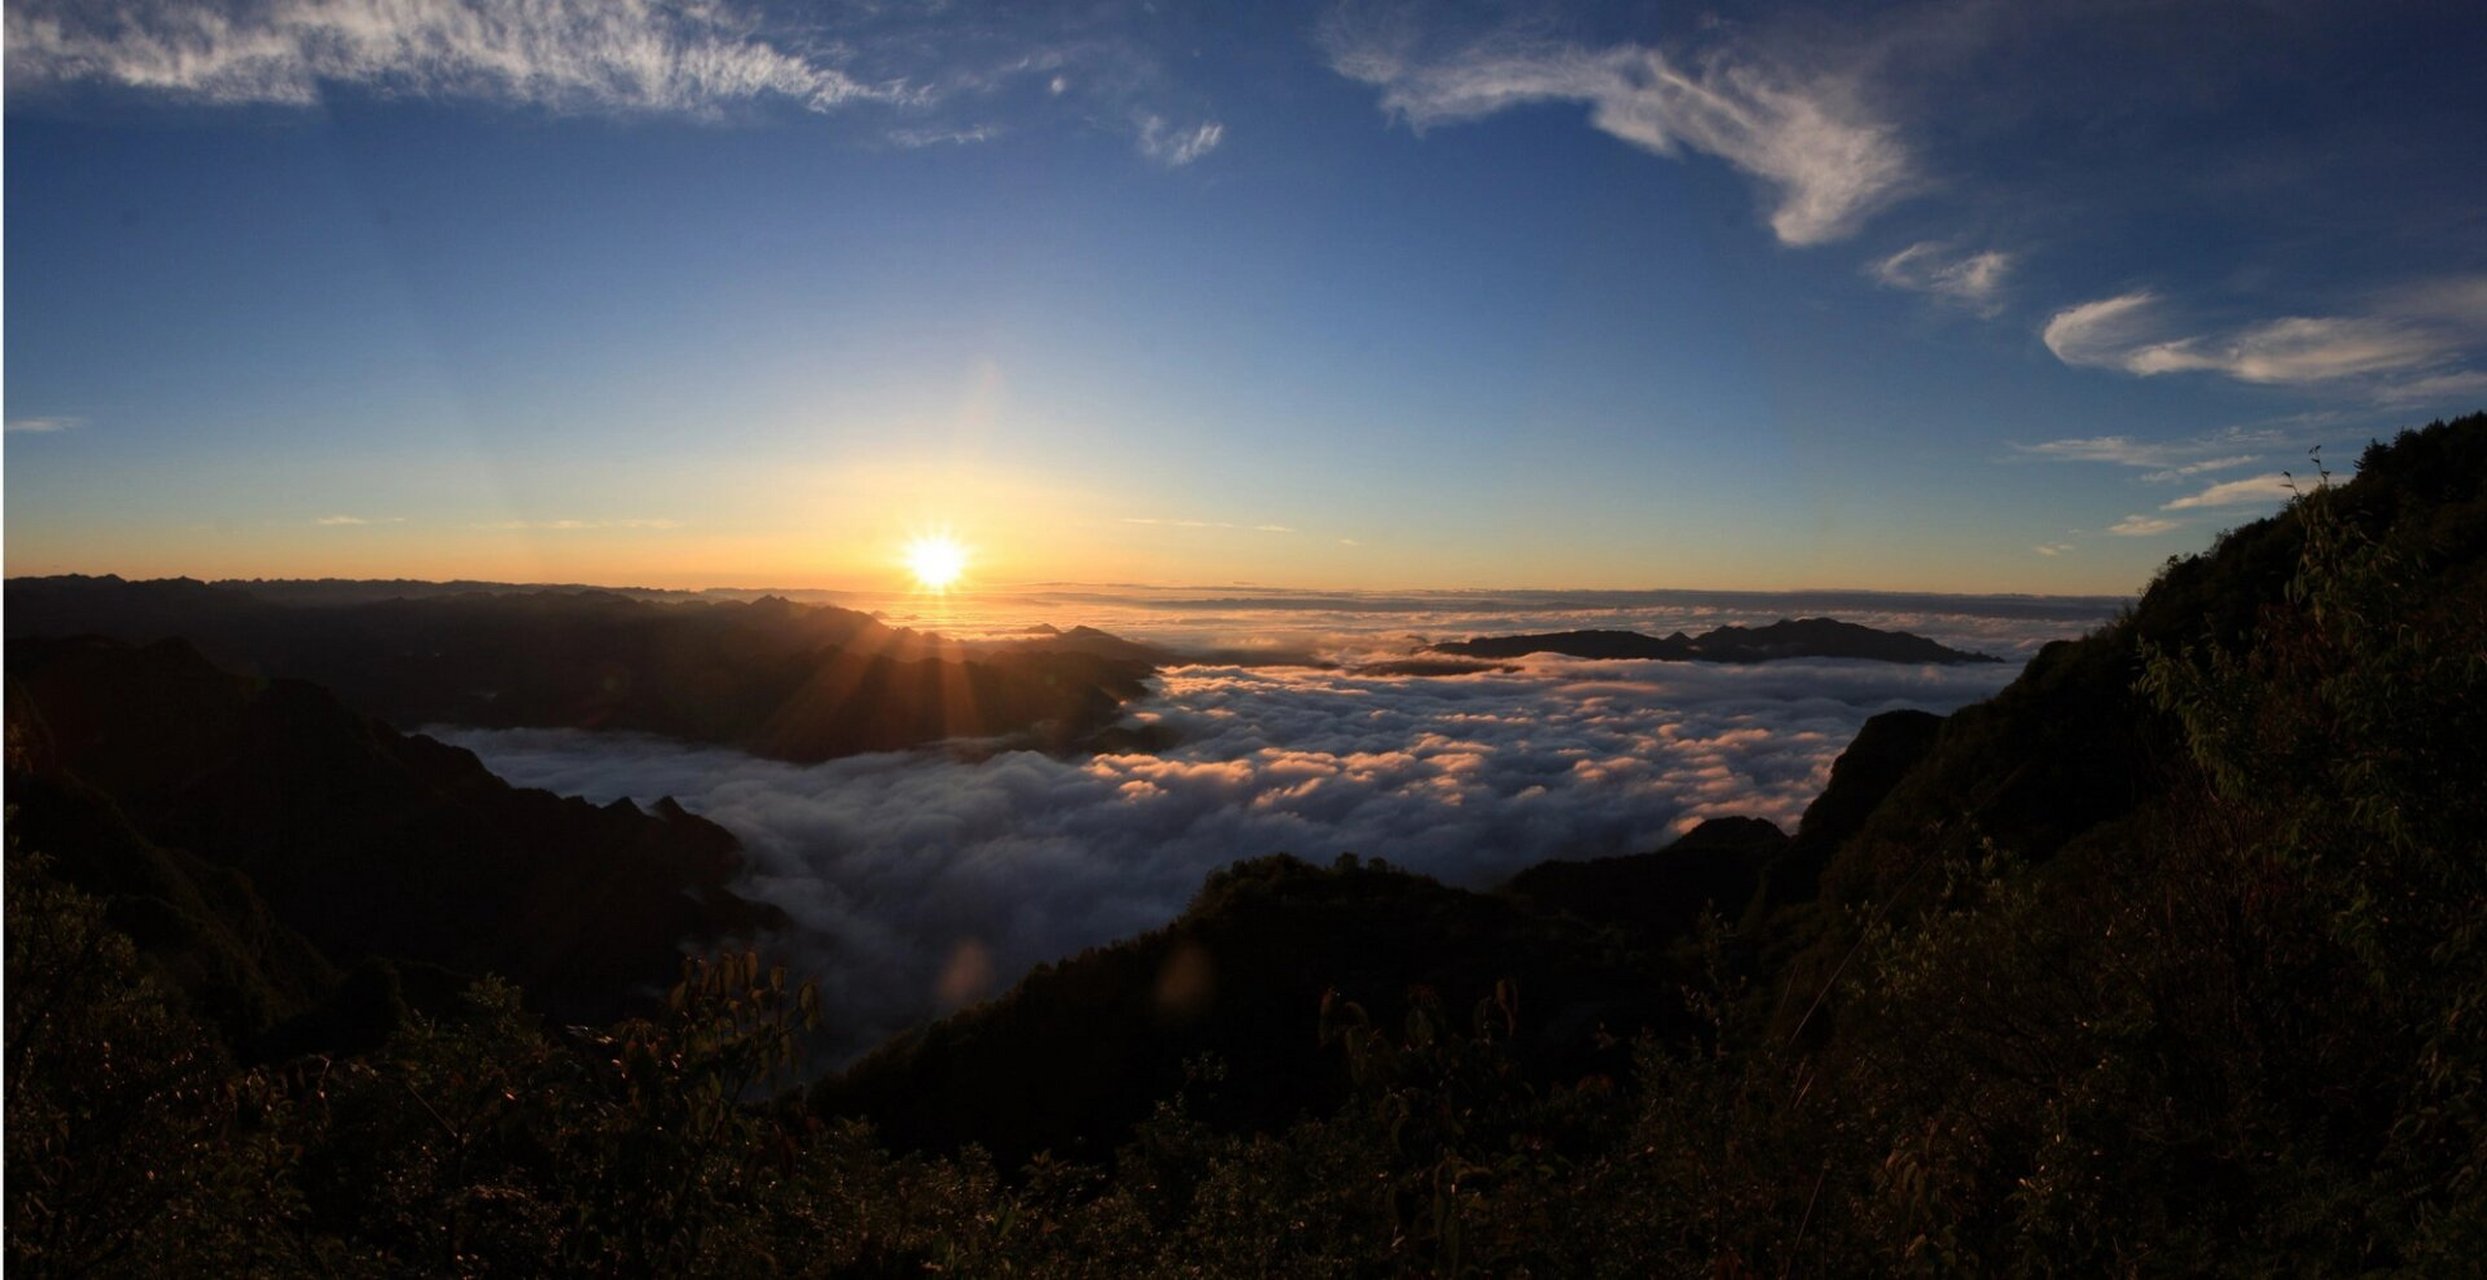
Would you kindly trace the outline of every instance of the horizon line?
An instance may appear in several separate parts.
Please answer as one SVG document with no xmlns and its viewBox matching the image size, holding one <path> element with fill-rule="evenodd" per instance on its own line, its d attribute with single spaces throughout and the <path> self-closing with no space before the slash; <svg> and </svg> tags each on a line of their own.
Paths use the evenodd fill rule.
<svg viewBox="0 0 2487 1280">
<path fill-rule="evenodd" d="M 1434 587 L 1310 587 L 1241 582 L 1219 583 L 1170 583 L 1094 582 L 1069 579 L 1038 579 L 944 592 L 951 599 L 1068 590 L 1138 592 L 1241 593 L 1279 598 L 1420 596 L 1479 597 L 1498 595 L 1564 596 L 1686 595 L 1760 597 L 1825 596 L 1940 597 L 2115 602 L 2136 600 L 2141 593 L 2049 592 L 1837 586 L 1775 588 L 1654 586 L 1622 587 L 1539 587 L 1517 586 Z M 114 580 L 132 584 L 187 581 L 209 586 L 408 583 L 435 586 L 469 585 L 539 590 L 586 590 L 672 594 L 836 595 L 881 598 L 922 593 L 903 589 L 774 585 L 675 587 L 571 581 L 524 581 L 464 577 L 432 578 L 411 576 L 197 577 L 186 574 L 156 577 L 133 577 L 111 572 L 16 573 L 0 576 L 3 583 L 57 579 Z"/>
</svg>

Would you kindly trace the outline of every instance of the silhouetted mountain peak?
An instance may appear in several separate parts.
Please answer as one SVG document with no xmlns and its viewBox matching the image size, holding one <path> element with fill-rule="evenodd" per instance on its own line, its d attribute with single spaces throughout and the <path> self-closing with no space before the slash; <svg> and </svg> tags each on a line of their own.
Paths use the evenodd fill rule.
<svg viewBox="0 0 2487 1280">
<path fill-rule="evenodd" d="M 1950 648 L 1910 633 L 1888 632 L 1826 618 L 1781 621 L 1762 627 L 1723 626 L 1693 638 L 1679 630 L 1663 639 L 1621 630 L 1586 630 L 1470 639 L 1431 645 L 1430 651 L 1484 658 L 1514 658 L 1539 652 L 1582 658 L 1749 663 L 1795 658 L 1851 658 L 1893 662 L 1947 664 L 1997 662 L 1999 658 Z"/>
</svg>

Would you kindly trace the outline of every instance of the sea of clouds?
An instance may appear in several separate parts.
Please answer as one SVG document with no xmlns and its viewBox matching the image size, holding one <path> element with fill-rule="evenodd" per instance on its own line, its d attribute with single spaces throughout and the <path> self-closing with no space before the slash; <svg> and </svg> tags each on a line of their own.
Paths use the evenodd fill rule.
<svg viewBox="0 0 2487 1280">
<path fill-rule="evenodd" d="M 2043 640 L 2078 634 L 2114 604 L 2077 616 L 2005 599 L 1983 613 L 1955 600 L 1945 612 L 1840 610 L 1841 615 L 2016 657 L 2003 664 L 1940 667 L 1806 659 L 1747 666 L 1529 658 L 1507 669 L 1429 678 L 1358 674 L 1351 662 L 1408 653 L 1414 622 L 1438 638 L 1471 633 L 1447 610 L 1346 609 L 1328 598 L 1317 608 L 1260 612 L 1235 604 L 1105 610 L 1125 633 L 1166 645 L 1283 637 L 1350 661 L 1350 666 L 1184 666 L 1166 670 L 1130 718 L 1174 731 L 1178 743 L 1160 753 L 1062 759 L 1031 752 L 931 749 L 797 765 L 653 738 L 563 730 L 431 729 L 513 782 L 602 801 L 670 797 L 736 832 L 750 855 L 745 892 L 784 907 L 797 925 L 770 947 L 818 978 L 837 1025 L 833 1052 L 847 1057 L 920 1020 L 998 991 L 1036 965 L 1167 924 L 1213 869 L 1282 850 L 1321 862 L 1354 851 L 1464 886 L 1486 887 L 1544 859 L 1649 851 L 1706 817 L 1746 813 L 1790 827 L 1825 783 L 1832 760 L 1871 714 L 1904 706 L 1946 712 L 1998 691 Z M 1487 632 L 1602 625 L 1665 630 L 1772 621 L 1791 610 L 1763 607 L 1672 618 L 1610 608 L 1485 614 Z"/>
</svg>

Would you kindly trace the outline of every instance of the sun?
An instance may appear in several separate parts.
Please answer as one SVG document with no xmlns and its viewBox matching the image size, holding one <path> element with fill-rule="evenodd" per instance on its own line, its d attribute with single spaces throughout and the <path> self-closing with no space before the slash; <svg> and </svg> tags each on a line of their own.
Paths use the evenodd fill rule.
<svg viewBox="0 0 2487 1280">
<path fill-rule="evenodd" d="M 948 591 L 960 579 L 969 559 L 969 551 L 953 537 L 945 533 L 919 536 L 909 543 L 904 554 L 904 561 L 922 589 L 936 593 Z"/>
</svg>

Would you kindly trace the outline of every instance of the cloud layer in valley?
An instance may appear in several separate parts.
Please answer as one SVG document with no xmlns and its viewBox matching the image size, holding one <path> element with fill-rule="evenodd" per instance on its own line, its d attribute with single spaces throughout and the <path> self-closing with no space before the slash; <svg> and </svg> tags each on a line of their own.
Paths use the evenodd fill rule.
<svg viewBox="0 0 2487 1280">
<path fill-rule="evenodd" d="M 1462 885 L 1487 886 L 1543 859 L 1647 851 L 1705 816 L 1753 814 L 1790 826 L 1824 783 L 1831 762 L 1870 714 L 1902 705 L 1948 710 L 1998 689 L 2014 666 L 1938 668 L 1821 660 L 1741 667 L 1545 659 L 1512 671 L 1439 678 L 1383 678 L 1301 668 L 1178 667 L 1135 713 L 1180 735 L 1168 752 L 1065 760 L 1019 751 L 977 759 L 937 752 L 874 755 L 803 767 L 655 740 L 562 731 L 437 731 L 513 782 L 601 800 L 671 796 L 741 835 L 753 861 L 748 890 L 786 908 L 799 925 L 775 944 L 824 980 L 842 1054 L 857 1052 L 915 1021 L 1014 981 L 1032 966 L 1162 925 L 1177 915 L 1208 873 L 1238 859 L 1284 851 L 1323 861 L 1345 851 L 1380 858 Z"/>
</svg>

